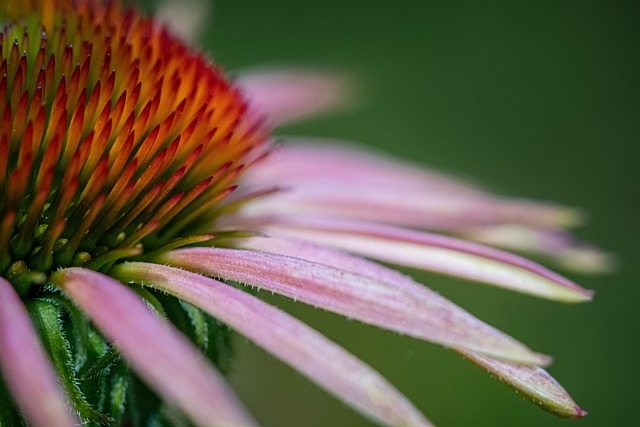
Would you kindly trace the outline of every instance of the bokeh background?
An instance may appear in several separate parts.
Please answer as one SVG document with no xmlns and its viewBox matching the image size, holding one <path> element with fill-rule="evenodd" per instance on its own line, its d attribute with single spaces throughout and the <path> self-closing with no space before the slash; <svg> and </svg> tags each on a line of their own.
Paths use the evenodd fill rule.
<svg viewBox="0 0 640 427">
<path fill-rule="evenodd" d="M 640 9 L 638 1 L 593 1 L 463 2 L 334 0 L 310 1 L 219 0 L 212 6 L 213 14 L 200 43 L 231 74 L 259 65 L 319 65 L 349 72 L 357 83 L 358 107 L 277 131 L 281 134 L 334 137 L 362 142 L 401 157 L 469 177 L 503 194 L 551 200 L 585 208 L 590 214 L 590 223 L 575 233 L 618 255 L 619 267 L 615 274 L 591 277 L 562 272 L 596 293 L 594 302 L 581 305 L 558 304 L 419 272 L 413 276 L 481 317 L 540 350 L 556 356 L 551 371 L 591 415 L 579 421 L 559 419 L 545 413 L 475 367 L 439 347 L 375 329 L 275 297 L 269 300 L 297 315 L 380 370 L 432 420 L 440 426 L 628 426 L 637 425 L 639 268 L 639 205 L 640 81 Z M 237 354 L 231 381 L 249 408 L 265 426 L 369 426 L 366 420 L 239 336 L 235 341 Z"/>
</svg>

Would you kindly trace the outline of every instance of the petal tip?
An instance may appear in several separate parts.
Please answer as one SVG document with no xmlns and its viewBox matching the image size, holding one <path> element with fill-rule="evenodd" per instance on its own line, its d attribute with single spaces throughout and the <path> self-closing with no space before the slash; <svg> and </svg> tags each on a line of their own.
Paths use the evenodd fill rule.
<svg viewBox="0 0 640 427">
<path fill-rule="evenodd" d="M 585 290 L 584 295 L 583 293 L 584 298 L 583 301 L 585 302 L 590 301 L 594 298 L 595 292 L 594 290 Z"/>
<path fill-rule="evenodd" d="M 583 288 L 579 288 L 561 298 L 560 301 L 568 303 L 583 303 L 592 301 L 595 295 L 595 291 Z"/>
<path fill-rule="evenodd" d="M 574 207 L 566 207 L 559 210 L 556 217 L 557 223 L 560 227 L 573 228 L 578 227 L 585 224 L 588 220 L 588 216 L 587 212 L 583 209 Z"/>
<path fill-rule="evenodd" d="M 545 410 L 556 416 L 567 419 L 579 419 L 584 417 L 588 415 L 588 412 L 584 410 L 579 406 L 572 401 L 573 405 L 569 404 L 568 405 L 558 404 L 558 402 L 546 402 L 542 403 L 539 403 L 540 407 Z"/>
<path fill-rule="evenodd" d="M 574 409 L 575 411 L 574 419 L 575 418 L 582 418 L 588 415 L 588 412 L 576 405 Z"/>
<path fill-rule="evenodd" d="M 546 367 L 550 366 L 553 362 L 554 360 L 552 356 L 544 354 L 538 353 L 536 353 L 537 359 L 538 357 L 539 362 L 538 366 L 542 367 Z"/>
<path fill-rule="evenodd" d="M 312 117 L 337 109 L 347 108 L 353 105 L 357 89 L 352 78 L 343 72 L 326 69 L 313 69 L 292 66 L 283 69 L 271 68 L 250 71 L 241 76 L 237 81 L 245 96 L 252 101 L 253 106 L 259 114 L 264 114 L 276 125 L 286 124 Z"/>
</svg>

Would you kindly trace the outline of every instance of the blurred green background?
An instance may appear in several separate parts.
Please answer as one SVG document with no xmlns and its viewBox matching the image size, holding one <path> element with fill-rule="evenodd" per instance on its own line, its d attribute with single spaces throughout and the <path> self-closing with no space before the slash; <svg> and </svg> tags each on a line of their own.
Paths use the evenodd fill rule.
<svg viewBox="0 0 640 427">
<path fill-rule="evenodd" d="M 201 43 L 230 74 L 253 66 L 287 64 L 323 65 L 350 72 L 358 82 L 360 98 L 356 109 L 279 130 L 279 134 L 334 137 L 358 141 L 419 162 L 470 177 L 503 194 L 560 201 L 587 209 L 591 222 L 575 234 L 619 255 L 620 266 L 616 274 L 590 277 L 564 273 L 597 294 L 594 302 L 582 305 L 562 305 L 420 272 L 414 276 L 479 316 L 542 351 L 556 356 L 551 371 L 591 415 L 580 421 L 558 419 L 543 412 L 459 357 L 434 345 L 408 339 L 276 298 L 269 301 L 294 313 L 380 370 L 438 426 L 637 426 L 637 371 L 639 285 L 638 280 L 639 197 L 640 87 L 640 2 L 608 1 L 463 2 L 328 0 L 315 2 L 244 0 L 220 0 L 213 6 L 213 17 Z M 236 341 L 237 357 L 231 380 L 248 407 L 265 426 L 368 426 L 369 422 L 239 336 Z"/>
</svg>

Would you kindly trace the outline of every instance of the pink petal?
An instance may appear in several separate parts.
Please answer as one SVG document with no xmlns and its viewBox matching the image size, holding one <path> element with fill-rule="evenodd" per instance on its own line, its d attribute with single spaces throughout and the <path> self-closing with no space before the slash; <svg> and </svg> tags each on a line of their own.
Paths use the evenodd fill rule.
<svg viewBox="0 0 640 427">
<path fill-rule="evenodd" d="M 515 389 L 526 397 L 546 410 L 562 417 L 573 418 L 580 418 L 588 414 L 580 408 L 566 391 L 551 375 L 541 368 L 520 366 L 483 357 L 479 355 L 466 352 L 461 353 L 474 363 L 482 367 Z"/>
<path fill-rule="evenodd" d="M 330 177 L 337 180 L 361 183 L 393 185 L 399 187 L 419 188 L 431 192 L 451 193 L 471 195 L 480 194 L 482 190 L 474 185 L 438 172 L 432 171 L 393 159 L 388 156 L 374 152 L 371 148 L 359 146 L 351 142 L 321 139 L 306 139 L 301 144 L 297 138 L 280 147 L 270 156 L 246 172 L 243 179 L 252 184 L 261 184 L 265 182 L 283 184 L 292 184 L 298 181 L 313 181 Z"/>
<path fill-rule="evenodd" d="M 249 215 L 254 214 L 316 215 L 320 216 L 371 221 L 410 227 L 446 230 L 453 230 L 475 226 L 508 223 L 519 223 L 537 225 L 556 225 L 561 214 L 568 209 L 526 201 L 501 199 L 487 195 L 459 195 L 430 190 L 385 184 L 372 184 L 327 178 L 315 180 L 293 180 L 288 184 L 282 183 L 284 190 L 267 197 L 258 199 L 242 209 L 242 213 Z"/>
<path fill-rule="evenodd" d="M 414 281 L 409 277 L 397 271 L 371 261 L 330 247 L 324 246 L 307 241 L 271 235 L 256 237 L 233 239 L 232 243 L 235 248 L 259 251 L 299 258 L 375 279 L 411 292 L 424 291 L 426 297 L 440 299 L 447 304 L 453 304 L 428 288 Z M 414 286 L 407 288 L 401 286 L 411 282 Z"/>
<path fill-rule="evenodd" d="M 292 122 L 316 115 L 345 103 L 347 89 L 344 77 L 332 73 L 299 69 L 276 69 L 271 71 L 263 70 L 247 73 L 240 75 L 236 82 L 257 114 L 267 116 L 273 124 L 278 125 Z"/>
<path fill-rule="evenodd" d="M 240 247 L 247 247 L 285 255 L 296 256 L 371 277 L 377 277 L 400 290 L 424 295 L 430 299 L 434 295 L 432 291 L 398 272 L 372 262 L 329 248 L 320 246 L 307 242 L 271 237 L 256 237 L 239 240 Z M 464 356 L 474 363 L 486 369 L 545 409 L 561 416 L 578 417 L 586 414 L 575 403 L 562 387 L 543 369 L 535 367 L 524 367 L 483 357 L 469 352 L 459 351 Z"/>
<path fill-rule="evenodd" d="M 58 382 L 56 373 L 46 356 L 37 338 L 37 334 L 31 322 L 30 318 L 19 297 L 10 282 L 0 277 L 0 299 L 2 306 L 0 313 L 0 364 L 6 384 L 20 407 L 26 419 L 35 426 L 42 427 L 66 427 L 79 424 L 78 420 L 72 416 L 66 406 L 66 396 Z"/>
<path fill-rule="evenodd" d="M 289 315 L 238 289 L 200 275 L 157 264 L 137 263 L 125 263 L 115 267 L 111 273 L 123 280 L 143 283 L 187 301 L 203 309 L 290 365 L 329 391 L 369 416 L 390 425 L 423 426 L 430 425 L 411 403 L 380 375 L 374 370 L 316 331 Z"/>
<path fill-rule="evenodd" d="M 529 348 L 480 321 L 442 298 L 426 298 L 421 294 L 404 292 L 382 281 L 294 257 L 243 250 L 212 248 L 191 248 L 169 252 L 158 257 L 159 262 L 239 282 L 258 286 L 294 299 L 374 325 L 451 347 L 459 347 L 518 363 L 539 365 L 549 362 L 548 357 L 533 353 Z"/>
<path fill-rule="evenodd" d="M 546 298 L 568 302 L 579 302 L 591 299 L 591 292 L 582 288 L 565 278 L 535 263 L 515 255 L 489 247 L 445 236 L 371 223 L 314 218 L 290 217 L 279 216 L 253 220 L 258 228 L 265 231 L 276 231 L 321 244 L 337 247 L 344 250 L 383 261 L 446 274 L 490 284 Z M 242 219 L 238 217 L 236 226 L 242 227 Z M 245 226 L 250 226 L 251 220 Z"/>
<path fill-rule="evenodd" d="M 561 267 L 580 272 L 593 274 L 610 272 L 615 270 L 615 257 L 593 246 L 580 242 L 575 241 L 569 234 L 561 230 L 555 229 L 533 228 L 520 225 L 506 225 L 483 227 L 460 231 L 459 233 L 463 238 L 506 249 L 548 257 L 557 262 Z"/>
<path fill-rule="evenodd" d="M 57 285 L 82 308 L 104 334 L 117 344 L 136 372 L 167 400 L 177 405 L 196 424 L 202 426 L 246 426 L 255 425 L 218 373 L 209 365 L 195 347 L 176 330 L 153 314 L 135 293 L 116 280 L 90 270 L 79 268 L 68 268 L 52 275 L 52 282 Z"/>
<path fill-rule="evenodd" d="M 210 10 L 211 8 L 211 3 L 205 0 L 164 0 L 157 4 L 154 18 L 163 24 L 169 27 L 172 32 L 177 35 L 185 41 L 192 42 L 197 40 L 207 25 L 211 25 L 212 21 Z"/>
<path fill-rule="evenodd" d="M 359 150 L 335 146 L 330 142 L 325 146 L 315 143 L 287 146 L 253 167 L 242 179 L 248 184 L 259 186 L 266 182 L 288 189 L 272 197 L 262 199 L 249 206 L 249 212 L 258 212 L 262 214 L 301 213 L 363 219 L 414 227 L 448 229 L 483 224 L 518 223 L 549 226 L 561 226 L 574 225 L 580 221 L 581 215 L 577 210 L 546 203 L 497 197 L 463 181 L 370 153 L 364 149 Z"/>
</svg>

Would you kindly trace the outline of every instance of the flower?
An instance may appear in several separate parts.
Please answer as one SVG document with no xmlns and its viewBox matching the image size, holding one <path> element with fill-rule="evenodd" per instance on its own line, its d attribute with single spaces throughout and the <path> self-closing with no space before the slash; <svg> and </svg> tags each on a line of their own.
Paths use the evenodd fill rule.
<svg viewBox="0 0 640 427">
<path fill-rule="evenodd" d="M 572 302 L 589 301 L 592 293 L 539 265 L 501 250 L 464 240 L 460 236 L 545 253 L 580 268 L 604 260 L 597 251 L 570 242 L 563 229 L 579 220 L 579 212 L 561 206 L 500 198 L 466 183 L 341 144 L 309 143 L 274 149 L 268 127 L 330 106 L 339 98 L 333 81 L 317 75 L 247 74 L 234 86 L 214 64 L 173 37 L 164 27 L 117 3 L 82 0 L 37 0 L 4 4 L 0 13 L 6 25 L 0 34 L 0 92 L 6 101 L 0 104 L 0 312 L 0 369 L 13 401 L 2 399 L 1 424 L 18 424 L 21 415 L 34 426 L 66 426 L 79 422 L 120 424 L 186 418 L 196 425 L 255 425 L 223 380 L 229 328 L 236 330 L 366 416 L 381 424 L 422 426 L 430 423 L 410 402 L 374 369 L 292 316 L 260 300 L 242 285 L 255 286 L 367 323 L 451 348 L 552 412 L 571 418 L 586 414 L 543 368 L 551 360 L 494 328 L 410 278 L 370 259 L 453 275 L 551 299 Z M 556 237 L 545 241 L 513 239 L 513 233 Z M 148 387 L 162 399 L 140 399 Z"/>
</svg>

